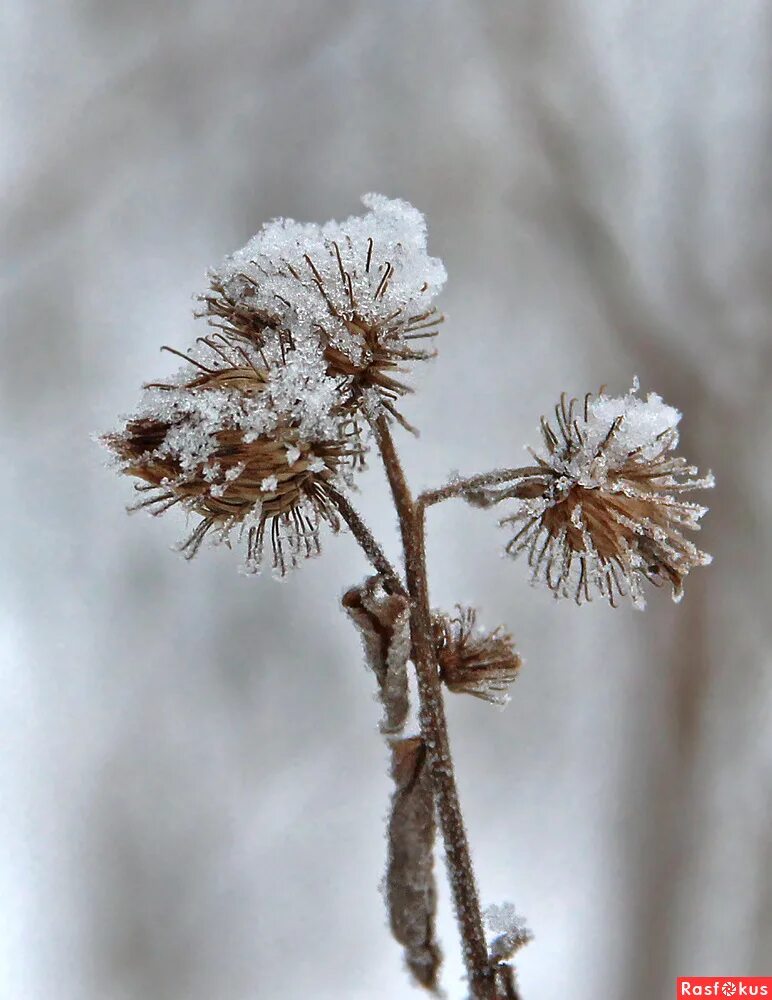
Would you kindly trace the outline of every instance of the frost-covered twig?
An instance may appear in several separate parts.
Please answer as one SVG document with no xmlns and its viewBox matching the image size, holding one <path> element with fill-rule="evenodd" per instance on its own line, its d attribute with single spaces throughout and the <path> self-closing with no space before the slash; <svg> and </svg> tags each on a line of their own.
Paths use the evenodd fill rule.
<svg viewBox="0 0 772 1000">
<path fill-rule="evenodd" d="M 420 493 L 417 502 L 424 507 L 428 507 L 448 499 L 463 497 L 474 503 L 482 501 L 481 505 L 487 505 L 484 501 L 486 493 L 496 488 L 503 489 L 520 483 L 525 480 L 544 478 L 543 471 L 538 465 L 517 468 L 497 470 L 467 478 L 455 478 L 445 486 Z"/>
</svg>

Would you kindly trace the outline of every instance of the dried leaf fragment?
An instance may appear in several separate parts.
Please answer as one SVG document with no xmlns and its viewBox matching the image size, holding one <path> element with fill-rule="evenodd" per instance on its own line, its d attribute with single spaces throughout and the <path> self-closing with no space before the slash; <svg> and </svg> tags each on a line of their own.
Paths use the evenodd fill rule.
<svg viewBox="0 0 772 1000">
<path fill-rule="evenodd" d="M 395 787 L 388 829 L 389 854 L 385 884 L 385 892 L 392 933 L 405 950 L 406 964 L 417 982 L 428 990 L 437 992 L 441 953 L 435 939 L 436 890 L 433 869 L 433 848 L 435 836 L 435 814 L 432 788 L 425 745 L 419 736 L 392 742 L 392 771 Z"/>
<path fill-rule="evenodd" d="M 360 632 L 365 652 L 366 663 L 375 674 L 378 681 L 384 713 L 380 726 L 383 734 L 396 734 L 402 729 L 409 710 L 407 664 L 410 653 L 409 603 L 403 595 L 388 593 L 379 575 L 367 579 L 362 585 L 349 589 L 342 598 L 343 607 Z"/>
</svg>

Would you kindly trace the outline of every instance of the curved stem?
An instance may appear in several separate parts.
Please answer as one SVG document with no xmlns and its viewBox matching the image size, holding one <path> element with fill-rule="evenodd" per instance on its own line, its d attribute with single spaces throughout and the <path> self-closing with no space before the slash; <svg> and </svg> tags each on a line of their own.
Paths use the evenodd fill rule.
<svg viewBox="0 0 772 1000">
<path fill-rule="evenodd" d="M 524 479 L 541 478 L 547 479 L 551 475 L 539 466 L 530 466 L 511 469 L 496 470 L 464 479 L 460 479 L 434 490 L 423 492 L 418 499 L 418 503 L 424 507 L 428 507 L 444 500 L 460 496 L 465 493 L 489 486 L 495 486 Z"/>
<path fill-rule="evenodd" d="M 345 496 L 328 483 L 325 487 L 325 492 L 349 528 L 367 557 L 383 579 L 389 591 L 407 597 L 408 595 L 402 580 L 385 555 L 382 549 L 358 513 Z"/>
<path fill-rule="evenodd" d="M 455 909 L 472 996 L 477 1000 L 495 1000 L 496 989 L 487 947 L 476 883 L 456 785 L 440 681 L 431 634 L 431 620 L 426 565 L 423 503 L 414 504 L 386 419 L 379 416 L 374 427 L 397 510 L 402 535 L 408 591 L 411 599 L 411 623 L 412 655 L 416 669 L 420 704 L 419 722 L 427 750 Z"/>
</svg>

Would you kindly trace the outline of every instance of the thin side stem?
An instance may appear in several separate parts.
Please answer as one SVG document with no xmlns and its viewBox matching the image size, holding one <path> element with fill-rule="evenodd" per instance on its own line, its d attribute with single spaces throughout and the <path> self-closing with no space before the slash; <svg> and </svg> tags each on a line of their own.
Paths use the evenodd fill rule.
<svg viewBox="0 0 772 1000">
<path fill-rule="evenodd" d="M 326 484 L 325 492 L 349 528 L 367 557 L 383 579 L 388 590 L 392 593 L 408 596 L 406 589 L 399 575 L 391 564 L 380 546 L 359 514 L 343 494 L 329 484 Z"/>
<path fill-rule="evenodd" d="M 456 785 L 438 668 L 432 638 L 424 534 L 424 504 L 414 504 L 386 419 L 380 416 L 375 423 L 375 431 L 397 510 L 402 535 L 408 591 L 411 599 L 411 625 L 412 653 L 417 675 L 420 704 L 419 718 L 422 736 L 427 749 L 454 904 L 471 991 L 475 1000 L 496 1000 L 496 987 L 489 957 L 476 883 Z"/>
<path fill-rule="evenodd" d="M 512 469 L 496 470 L 464 479 L 460 479 L 434 490 L 423 492 L 418 499 L 418 503 L 425 508 L 447 499 L 457 497 L 469 492 L 488 486 L 494 486 L 526 479 L 541 478 L 545 479 L 550 478 L 550 473 L 540 466 L 532 466 Z"/>
</svg>

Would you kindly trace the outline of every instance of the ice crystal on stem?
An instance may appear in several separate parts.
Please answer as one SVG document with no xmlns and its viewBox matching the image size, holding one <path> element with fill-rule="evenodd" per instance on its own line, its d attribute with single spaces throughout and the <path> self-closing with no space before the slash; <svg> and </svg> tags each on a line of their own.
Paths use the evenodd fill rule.
<svg viewBox="0 0 772 1000">
<path fill-rule="evenodd" d="M 339 222 L 331 221 L 321 226 L 280 219 L 269 223 L 243 247 L 211 272 L 211 288 L 202 298 L 210 322 L 257 346 L 276 341 L 287 352 L 299 347 L 318 352 L 324 359 L 328 375 L 335 380 L 342 400 L 355 411 L 363 411 L 368 390 L 384 411 L 404 424 L 395 402 L 409 389 L 403 378 L 406 363 L 430 358 L 434 352 L 415 345 L 435 335 L 442 318 L 432 303 L 447 277 L 441 261 L 426 254 L 426 224 L 420 212 L 404 201 L 371 194 L 362 199 L 369 212 Z"/>
<path fill-rule="evenodd" d="M 486 908 L 484 915 L 487 925 L 496 936 L 490 946 L 491 957 L 497 960 L 505 960 L 511 958 L 516 951 L 532 939 L 532 935 L 524 920 L 517 912 L 513 904 L 505 901 L 502 905 L 492 904 Z"/>
<path fill-rule="evenodd" d="M 505 549 L 513 556 L 526 552 L 534 581 L 545 581 L 557 596 L 570 596 L 580 603 L 597 591 L 614 606 L 619 597 L 630 596 L 635 606 L 644 607 L 643 578 L 658 586 L 669 582 L 675 601 L 682 597 L 684 578 L 692 568 L 709 563 L 711 558 L 683 536 L 684 529 L 697 530 L 707 507 L 681 499 L 682 493 L 714 486 L 712 474 L 702 475 L 682 458 L 671 454 L 678 443 L 677 425 L 682 415 L 653 392 L 645 400 L 637 397 L 637 382 L 626 396 L 586 395 L 581 403 L 564 395 L 555 409 L 555 426 L 542 417 L 543 452 L 531 451 L 541 471 L 510 489 L 499 489 L 498 498 L 512 497 L 521 501 L 518 511 L 501 522 L 519 528 Z"/>
</svg>

